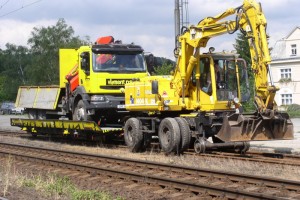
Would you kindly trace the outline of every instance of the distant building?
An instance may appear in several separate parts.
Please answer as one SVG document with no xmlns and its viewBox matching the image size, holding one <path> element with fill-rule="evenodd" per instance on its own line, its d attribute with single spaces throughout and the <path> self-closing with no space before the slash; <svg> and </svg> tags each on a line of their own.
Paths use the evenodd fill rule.
<svg viewBox="0 0 300 200">
<path fill-rule="evenodd" d="M 286 37 L 276 42 L 273 50 L 271 56 L 272 56 L 271 69 L 273 80 L 275 85 L 280 87 L 280 90 L 276 94 L 275 99 L 278 105 L 283 107 L 284 106 L 292 104 L 300 104 L 300 48 L 299 50 L 300 44 L 300 27 L 297 27 L 291 31 Z"/>
</svg>

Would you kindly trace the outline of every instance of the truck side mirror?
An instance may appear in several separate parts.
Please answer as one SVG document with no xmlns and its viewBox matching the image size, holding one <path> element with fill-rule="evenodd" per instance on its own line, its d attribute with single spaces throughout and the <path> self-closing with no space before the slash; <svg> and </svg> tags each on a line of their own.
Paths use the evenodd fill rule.
<svg viewBox="0 0 300 200">
<path fill-rule="evenodd" d="M 90 75 L 90 65 L 89 58 L 89 54 L 88 52 L 84 52 L 80 54 L 81 60 L 81 69 L 87 74 L 85 75 Z"/>
<path fill-rule="evenodd" d="M 158 94 L 158 81 L 154 80 L 155 81 L 152 81 L 151 85 L 152 83 L 152 94 Z"/>
</svg>

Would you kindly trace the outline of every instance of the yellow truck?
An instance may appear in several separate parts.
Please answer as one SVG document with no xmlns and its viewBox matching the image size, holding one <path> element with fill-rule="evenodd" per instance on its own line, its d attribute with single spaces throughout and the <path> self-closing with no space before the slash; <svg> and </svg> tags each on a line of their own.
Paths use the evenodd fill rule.
<svg viewBox="0 0 300 200">
<path fill-rule="evenodd" d="M 100 126 L 104 126 L 111 124 L 121 126 L 119 122 L 126 114 L 125 109 L 124 85 L 134 80 L 147 76 L 146 65 L 144 55 L 144 51 L 141 46 L 133 44 L 124 44 L 120 41 L 115 41 L 112 36 L 100 37 L 95 44 L 88 46 L 82 46 L 77 49 L 59 49 L 59 65 L 60 81 L 59 85 L 51 86 L 20 86 L 16 101 L 16 106 L 25 108 L 29 115 L 29 119 L 35 120 L 60 119 L 79 121 L 94 121 Z"/>
</svg>

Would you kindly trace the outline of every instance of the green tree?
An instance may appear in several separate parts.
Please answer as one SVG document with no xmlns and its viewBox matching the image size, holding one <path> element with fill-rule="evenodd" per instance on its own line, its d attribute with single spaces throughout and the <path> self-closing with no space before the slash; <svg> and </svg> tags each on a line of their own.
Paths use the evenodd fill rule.
<svg viewBox="0 0 300 200">
<path fill-rule="evenodd" d="M 171 63 L 165 62 L 160 66 L 156 66 L 154 67 L 154 71 L 153 75 L 170 75 L 172 70 L 174 69 L 174 65 Z"/>
<path fill-rule="evenodd" d="M 251 61 L 250 48 L 249 46 L 247 37 L 243 34 L 242 33 L 238 33 L 236 38 L 235 41 L 234 47 L 237 52 L 240 56 L 242 58 L 248 63 L 249 67 L 251 66 Z M 249 70 L 251 70 L 250 67 Z"/>
<path fill-rule="evenodd" d="M 78 36 L 74 36 L 74 31 L 72 27 L 67 25 L 64 19 L 59 19 L 57 23 L 53 26 L 43 27 L 34 27 L 33 31 L 31 32 L 31 36 L 28 40 L 28 44 L 30 45 L 33 56 L 34 61 L 32 66 L 25 71 L 31 76 L 30 84 L 36 85 L 59 84 L 59 62 L 58 53 L 60 48 L 77 48 L 84 44 L 88 43 L 88 39 L 86 40 L 81 40 Z"/>
<path fill-rule="evenodd" d="M 23 46 L 18 46 L 11 44 L 7 43 L 6 45 L 6 49 L 1 51 L 0 52 L 0 78 L 1 82 L 0 87 L 0 101 L 8 100 L 13 101 L 14 101 L 16 96 L 19 85 L 24 84 L 26 84 L 26 80 L 27 78 L 24 73 L 24 69 L 29 65 L 31 64 L 31 62 L 28 48 L 27 48 Z"/>
<path fill-rule="evenodd" d="M 14 101 L 16 97 L 19 85 L 37 85 L 58 84 L 59 76 L 59 67 L 58 54 L 60 48 L 77 48 L 82 45 L 89 43 L 89 38 L 87 37 L 82 41 L 78 36 L 74 36 L 74 31 L 72 27 L 67 25 L 64 19 L 59 19 L 55 25 L 46 27 L 35 27 L 31 33 L 31 36 L 28 40 L 29 48 L 22 46 L 18 46 L 7 42 L 5 50 L 0 49 L 0 102 L 8 100 Z"/>
</svg>

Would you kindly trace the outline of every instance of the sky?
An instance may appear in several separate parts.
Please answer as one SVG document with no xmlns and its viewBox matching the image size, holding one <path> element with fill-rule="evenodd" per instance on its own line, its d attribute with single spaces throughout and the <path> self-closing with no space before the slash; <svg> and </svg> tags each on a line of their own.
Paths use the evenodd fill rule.
<svg viewBox="0 0 300 200">
<path fill-rule="evenodd" d="M 67 25 L 72 26 L 75 32 L 75 36 L 79 36 L 83 39 L 88 35 L 93 43 L 100 36 L 112 35 L 115 39 L 122 40 L 124 44 L 133 42 L 142 46 L 146 52 L 150 52 L 157 56 L 173 59 L 173 53 L 175 42 L 174 13 L 174 0 L 65 0 L 0 0 L 0 48 L 5 50 L 5 44 L 8 43 L 27 46 L 27 41 L 30 37 L 34 27 L 41 27 L 54 26 L 59 18 L 64 18 Z M 270 37 L 269 43 L 270 47 L 274 47 L 275 42 L 285 37 L 295 28 L 300 25 L 300 0 L 258 0 L 261 4 L 268 23 L 267 32 Z M 229 8 L 234 8 L 239 6 L 244 2 L 241 0 L 188 0 L 189 24 L 196 24 L 202 19 L 209 16 L 215 16 L 223 12 Z M 235 35 L 231 36 L 227 35 L 214 38 L 210 40 L 207 46 L 214 46 L 217 51 L 231 51 L 235 42 Z"/>
</svg>

